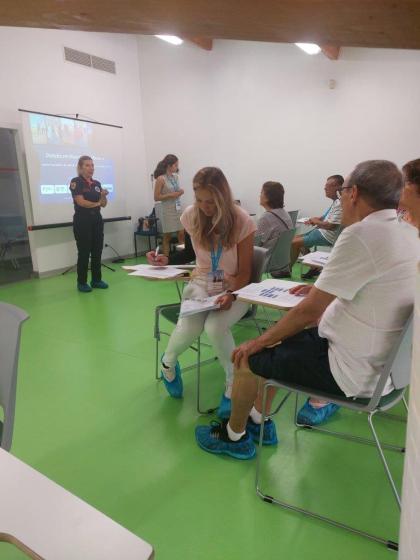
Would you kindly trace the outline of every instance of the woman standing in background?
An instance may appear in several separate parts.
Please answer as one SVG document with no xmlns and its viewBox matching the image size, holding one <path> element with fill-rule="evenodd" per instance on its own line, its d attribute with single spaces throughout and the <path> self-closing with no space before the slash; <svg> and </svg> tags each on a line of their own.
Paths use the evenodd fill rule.
<svg viewBox="0 0 420 560">
<path fill-rule="evenodd" d="M 78 176 L 72 179 L 70 185 L 70 190 L 73 200 L 75 212 L 73 220 L 73 229 L 78 251 L 77 272 L 77 289 L 81 292 L 91 292 L 93 288 L 107 289 L 109 285 L 101 279 L 101 258 L 103 246 L 103 222 L 100 210 L 107 205 L 107 199 L 108 191 L 102 187 L 99 181 L 93 179 L 94 169 L 94 163 L 91 156 L 80 156 L 77 167 Z M 91 261 L 91 271 L 92 277 L 91 286 L 87 282 L 89 257 Z"/>
<path fill-rule="evenodd" d="M 163 160 L 158 163 L 153 175 L 155 179 L 154 194 L 154 198 L 155 202 L 161 202 L 156 207 L 156 215 L 160 221 L 160 225 L 163 236 L 163 253 L 169 257 L 171 236 L 177 231 L 179 243 L 184 243 L 184 233 L 180 222 L 181 210 L 181 197 L 185 191 L 179 187 L 178 168 L 179 162 L 177 157 L 172 154 L 168 154 Z"/>
</svg>

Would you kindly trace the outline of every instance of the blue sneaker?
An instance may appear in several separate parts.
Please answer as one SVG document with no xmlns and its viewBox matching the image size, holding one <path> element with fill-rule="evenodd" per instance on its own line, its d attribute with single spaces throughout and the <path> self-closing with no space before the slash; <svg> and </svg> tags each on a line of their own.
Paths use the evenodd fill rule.
<svg viewBox="0 0 420 560">
<path fill-rule="evenodd" d="M 170 396 L 174 398 L 178 398 L 178 399 L 183 397 L 183 383 L 181 375 L 181 370 L 178 360 L 175 366 L 175 377 L 172 381 L 168 381 L 164 375 L 162 368 L 161 373 L 161 378 Z M 161 363 L 163 368 L 163 364 Z"/>
<path fill-rule="evenodd" d="M 273 446 L 277 444 L 278 440 L 276 431 L 276 427 L 274 423 L 270 418 L 264 422 L 263 439 L 262 444 L 266 446 Z M 246 428 L 247 432 L 251 437 L 254 442 L 258 443 L 260 435 L 260 425 L 255 423 L 249 416 Z"/>
<path fill-rule="evenodd" d="M 308 398 L 305 404 L 298 413 L 297 420 L 298 423 L 303 425 L 316 426 L 321 424 L 325 422 L 339 410 L 340 406 L 334 403 L 330 403 L 320 408 L 316 408 L 311 405 Z"/>
<path fill-rule="evenodd" d="M 83 283 L 78 283 L 77 286 L 78 291 L 83 293 L 87 293 L 92 291 L 92 288 L 87 283 L 81 284 Z"/>
<path fill-rule="evenodd" d="M 239 441 L 234 442 L 229 439 L 227 431 L 227 421 L 219 422 L 212 421 L 210 426 L 197 426 L 195 432 L 196 440 L 199 446 L 204 450 L 210 453 L 227 455 L 236 459 L 245 460 L 252 459 L 256 453 L 256 449 L 249 434 L 244 434 Z"/>
<path fill-rule="evenodd" d="M 101 280 L 99 281 L 92 281 L 91 283 L 91 287 L 94 288 L 102 289 L 106 289 L 109 287 L 107 283 Z"/>
<path fill-rule="evenodd" d="M 217 416 L 222 420 L 227 420 L 230 418 L 231 412 L 231 399 L 227 398 L 223 393 L 217 412 Z"/>
</svg>

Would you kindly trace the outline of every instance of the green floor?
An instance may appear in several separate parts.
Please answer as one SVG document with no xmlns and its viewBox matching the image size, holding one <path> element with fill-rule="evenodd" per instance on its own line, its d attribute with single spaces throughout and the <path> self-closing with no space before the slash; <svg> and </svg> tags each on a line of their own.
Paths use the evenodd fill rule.
<svg viewBox="0 0 420 560">
<path fill-rule="evenodd" d="M 24 325 L 20 361 L 15 429 L 12 453 L 152 544 L 159 560 L 255 560 L 259 559 L 318 560 L 396 559 L 397 555 L 381 545 L 263 502 L 256 495 L 254 489 L 255 461 L 240 462 L 207 454 L 198 449 L 194 440 L 194 426 L 209 421 L 195 412 L 195 374 L 189 371 L 184 378 L 185 396 L 182 402 L 169 399 L 161 383 L 154 381 L 154 352 L 153 323 L 155 305 L 177 301 L 174 284 L 152 282 L 129 276 L 120 269 L 104 275 L 111 289 L 84 295 L 75 291 L 75 274 L 25 282 L 0 287 L 0 299 L 22 307 L 30 314 L 30 320 Z M 291 421 L 292 405 L 291 401 L 276 419 L 280 443 L 277 449 L 265 449 L 264 477 L 266 489 L 270 494 L 287 498 L 302 506 L 316 507 L 320 512 L 333 514 L 339 519 L 393 540 L 398 539 L 398 517 L 394 500 L 374 448 L 314 433 L 295 430 Z M 204 393 L 208 406 L 216 404 L 222 391 L 223 375 L 218 364 L 204 368 Z M 367 423 L 364 416 L 341 411 L 330 424 L 335 428 L 361 434 L 367 434 Z M 391 443 L 403 442 L 405 424 L 382 418 L 378 420 L 379 431 Z M 403 457 L 394 452 L 387 452 L 392 469 L 400 481 Z M 0 547 L 0 558 L 10 560 L 25 557 L 3 543 Z M 255 334 L 251 327 L 235 327 L 235 335 L 238 341 Z M 191 356 L 186 355 L 181 363 L 189 363 Z"/>
</svg>

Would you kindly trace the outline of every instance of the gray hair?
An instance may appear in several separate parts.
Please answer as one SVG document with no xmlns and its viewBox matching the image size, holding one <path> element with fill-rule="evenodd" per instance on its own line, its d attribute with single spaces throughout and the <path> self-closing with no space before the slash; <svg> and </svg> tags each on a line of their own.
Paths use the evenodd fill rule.
<svg viewBox="0 0 420 560">
<path fill-rule="evenodd" d="M 350 175 L 348 182 L 348 186 L 357 186 L 360 192 L 361 197 L 364 198 L 369 205 L 376 210 L 389 209 L 397 208 L 399 202 L 403 181 L 402 175 L 398 168 L 393 162 L 385 160 L 369 160 L 358 164 Z"/>
</svg>

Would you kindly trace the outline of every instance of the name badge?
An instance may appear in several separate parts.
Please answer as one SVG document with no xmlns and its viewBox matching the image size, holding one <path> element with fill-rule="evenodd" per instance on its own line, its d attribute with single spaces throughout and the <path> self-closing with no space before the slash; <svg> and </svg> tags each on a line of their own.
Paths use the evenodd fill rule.
<svg viewBox="0 0 420 560">
<path fill-rule="evenodd" d="M 220 294 L 224 291 L 224 271 L 220 269 L 207 273 L 207 291 L 209 296 L 214 296 Z"/>
</svg>

